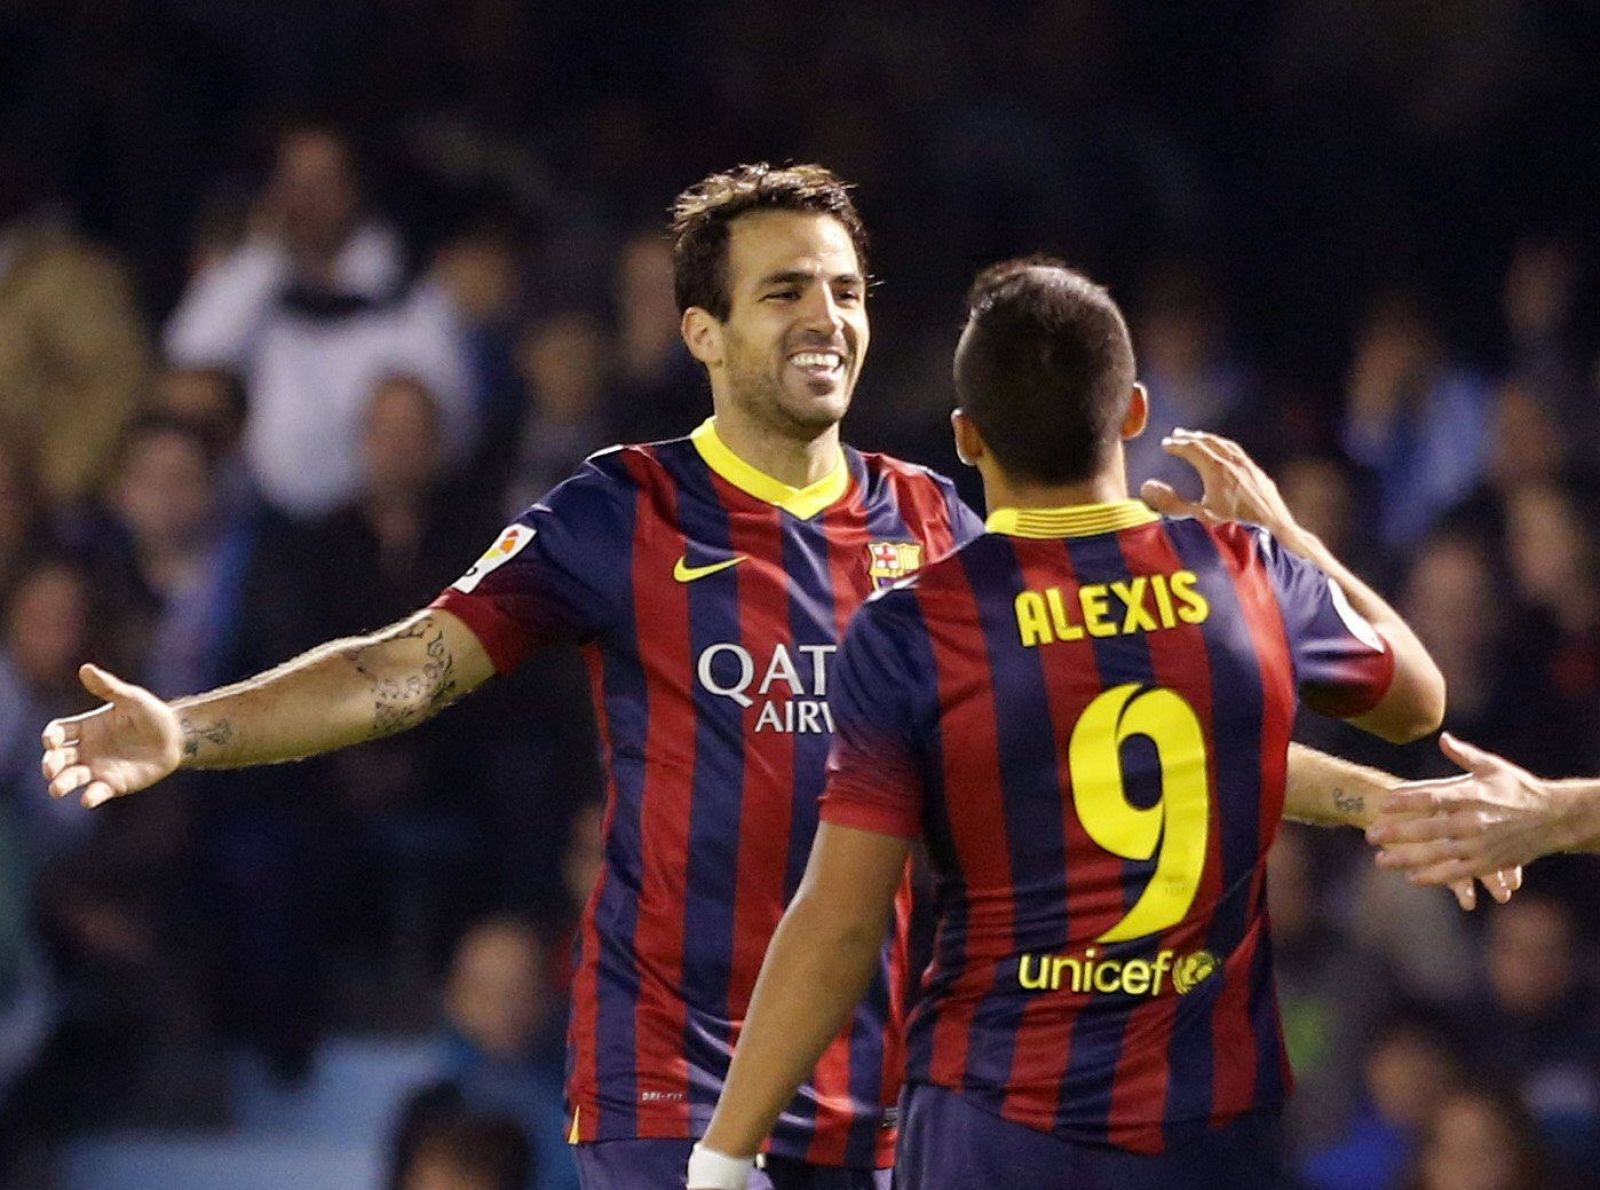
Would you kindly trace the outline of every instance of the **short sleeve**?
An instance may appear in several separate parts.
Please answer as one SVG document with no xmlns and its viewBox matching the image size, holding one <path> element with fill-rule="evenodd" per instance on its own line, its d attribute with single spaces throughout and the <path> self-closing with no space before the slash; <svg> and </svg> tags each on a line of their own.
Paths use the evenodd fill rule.
<svg viewBox="0 0 1600 1190">
<path fill-rule="evenodd" d="M 951 485 L 947 495 L 949 505 L 953 540 L 957 549 L 982 535 L 986 530 L 985 521 L 962 500 Z"/>
<path fill-rule="evenodd" d="M 910 597 L 906 592 L 891 592 L 864 605 L 852 621 L 831 671 L 829 703 L 836 727 L 820 817 L 826 822 L 914 839 L 921 831 L 923 789 L 916 752 L 911 693 L 915 686 L 900 643 L 895 638 L 895 619 L 884 613 L 891 600 Z"/>
<path fill-rule="evenodd" d="M 430 605 L 458 616 L 478 637 L 499 673 L 509 672 L 533 649 L 556 642 L 582 642 L 605 633 L 617 616 L 631 556 L 631 486 L 626 479 L 589 461 L 578 473 L 555 488 L 504 529 L 485 553 Z"/>
<path fill-rule="evenodd" d="M 1312 563 L 1282 548 L 1269 533 L 1257 531 L 1256 550 L 1269 576 L 1283 616 L 1301 698 L 1313 711 L 1345 719 L 1371 711 L 1387 691 L 1394 675 L 1394 655 L 1387 642 L 1364 616 L 1355 610 L 1339 584 Z"/>
</svg>

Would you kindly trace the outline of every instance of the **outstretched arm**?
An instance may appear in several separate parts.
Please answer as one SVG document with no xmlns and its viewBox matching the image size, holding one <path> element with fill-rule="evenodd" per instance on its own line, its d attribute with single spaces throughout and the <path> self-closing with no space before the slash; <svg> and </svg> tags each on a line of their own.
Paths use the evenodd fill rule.
<svg viewBox="0 0 1600 1190">
<path fill-rule="evenodd" d="M 1467 878 L 1480 872 L 1524 864 L 1542 856 L 1561 851 L 1600 852 L 1600 779 L 1550 780 L 1540 778 L 1498 756 L 1444 734 L 1439 742 L 1445 755 L 1468 771 L 1461 777 L 1404 784 L 1381 798 L 1379 819 L 1368 829 L 1368 840 L 1381 847 L 1379 865 L 1405 871 L 1416 884 L 1440 884 Z"/>
<path fill-rule="evenodd" d="M 42 767 L 52 796 L 63 797 L 81 790 L 83 803 L 91 807 L 150 786 L 179 768 L 228 768 L 293 760 L 398 732 L 422 722 L 493 675 L 493 666 L 477 638 L 457 616 L 431 608 L 369 635 L 329 642 L 273 670 L 231 686 L 169 702 L 91 665 L 79 671 L 87 689 L 107 702 L 89 713 L 50 722 L 44 730 Z"/>
<path fill-rule="evenodd" d="M 908 839 L 825 822 L 819 829 L 802 884 L 786 912 L 769 947 L 719 1103 L 690 1171 L 689 1190 L 719 1190 L 728 1185 L 744 1186 L 742 1176 L 716 1176 L 755 1154 L 797 1089 L 864 994 L 877 959 L 909 853 Z"/>
</svg>

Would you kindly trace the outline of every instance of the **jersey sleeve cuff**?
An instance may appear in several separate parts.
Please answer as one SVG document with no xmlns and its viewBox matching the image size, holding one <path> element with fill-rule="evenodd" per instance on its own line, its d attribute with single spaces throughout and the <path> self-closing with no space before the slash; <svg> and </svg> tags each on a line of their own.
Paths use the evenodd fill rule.
<svg viewBox="0 0 1600 1190">
<path fill-rule="evenodd" d="M 851 796 L 848 791 L 834 790 L 825 795 L 821 802 L 820 819 L 830 824 L 875 832 L 913 840 L 921 833 L 920 817 L 915 811 L 888 806 L 877 801 L 859 800 Z"/>
<path fill-rule="evenodd" d="M 1344 719 L 1354 718 L 1371 711 L 1384 698 L 1394 679 L 1396 662 L 1393 648 L 1386 643 L 1386 647 L 1359 660 L 1347 662 L 1351 672 L 1348 680 L 1336 680 L 1308 684 L 1301 696 L 1312 710 L 1327 716 Z"/>
<path fill-rule="evenodd" d="M 478 639 L 498 674 L 505 674 L 515 669 L 529 652 L 529 641 L 517 623 L 487 600 L 448 589 L 431 602 L 430 607 L 446 611 L 460 619 Z"/>
</svg>

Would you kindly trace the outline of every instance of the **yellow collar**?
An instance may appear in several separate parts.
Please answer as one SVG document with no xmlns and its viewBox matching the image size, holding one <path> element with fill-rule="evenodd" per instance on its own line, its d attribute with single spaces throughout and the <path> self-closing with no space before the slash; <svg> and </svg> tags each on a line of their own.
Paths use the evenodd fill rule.
<svg viewBox="0 0 1600 1190">
<path fill-rule="evenodd" d="M 1160 517 L 1141 501 L 1130 499 L 1116 502 L 1041 509 L 1000 508 L 991 512 L 986 521 L 988 531 L 1024 538 L 1074 538 L 1108 533 L 1156 522 Z"/>
<path fill-rule="evenodd" d="M 803 488 L 796 488 L 765 473 L 736 455 L 718 435 L 713 418 L 707 420 L 691 433 L 690 439 L 710 469 L 738 489 L 757 499 L 775 506 L 800 519 L 809 519 L 841 498 L 849 486 L 850 477 L 841 448 L 836 464 L 827 476 Z"/>
</svg>

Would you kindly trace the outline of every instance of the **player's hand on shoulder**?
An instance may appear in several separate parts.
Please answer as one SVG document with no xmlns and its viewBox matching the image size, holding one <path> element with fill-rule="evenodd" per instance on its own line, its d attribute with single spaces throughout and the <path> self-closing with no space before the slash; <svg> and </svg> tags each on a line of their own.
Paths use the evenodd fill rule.
<svg viewBox="0 0 1600 1190">
<path fill-rule="evenodd" d="M 146 788 L 176 770 L 182 758 L 182 726 L 179 716 L 168 704 L 149 691 L 89 664 L 80 668 L 80 677 L 87 691 L 105 700 L 105 704 L 85 714 L 53 720 L 42 732 L 42 770 L 51 795 L 60 799 L 80 790 L 82 803 L 90 809 L 111 799 Z"/>
<path fill-rule="evenodd" d="M 1220 435 L 1178 428 L 1162 440 L 1163 450 L 1193 466 L 1202 479 L 1203 493 L 1199 501 L 1186 500 L 1167 484 L 1157 480 L 1146 481 L 1141 488 L 1141 497 L 1156 511 L 1168 516 L 1193 517 L 1213 524 L 1228 521 L 1246 521 L 1259 524 L 1284 541 L 1300 531 L 1274 480 L 1235 442 Z"/>
</svg>

